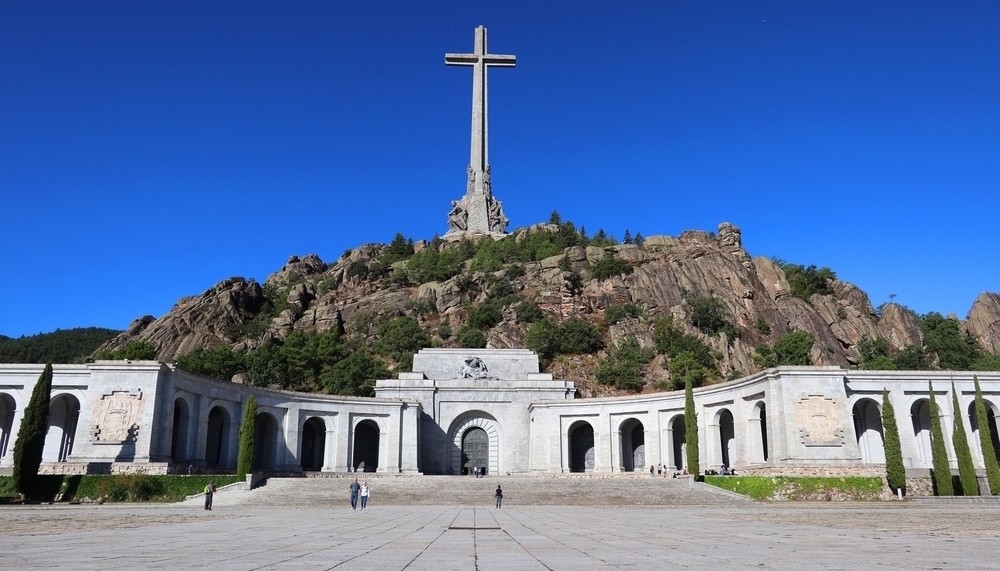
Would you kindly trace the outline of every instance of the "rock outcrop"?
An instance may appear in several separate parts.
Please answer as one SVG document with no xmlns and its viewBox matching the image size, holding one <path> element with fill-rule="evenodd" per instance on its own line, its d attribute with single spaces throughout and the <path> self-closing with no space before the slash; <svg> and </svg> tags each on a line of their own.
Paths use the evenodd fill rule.
<svg viewBox="0 0 1000 571">
<path fill-rule="evenodd" d="M 812 362 L 818 365 L 851 366 L 859 361 L 858 344 L 864 339 L 885 339 L 894 350 L 923 342 L 920 327 L 914 315 L 897 304 L 886 304 L 878 314 L 865 293 L 852 284 L 836 280 L 828 282 L 828 295 L 813 294 L 808 300 L 793 296 L 781 266 L 770 258 L 753 258 L 743 249 L 740 228 L 722 222 L 716 234 L 689 230 L 677 236 L 650 236 L 642 246 L 572 247 L 542 260 L 520 264 L 524 274 L 509 279 L 511 288 L 524 299 L 533 300 L 545 314 L 559 321 L 574 317 L 591 320 L 606 331 L 605 342 L 612 346 L 633 335 L 643 347 L 652 347 L 653 324 L 660 317 L 670 317 L 688 333 L 700 336 L 715 352 L 722 377 L 749 373 L 760 368 L 753 356 L 756 346 L 771 345 L 795 328 L 813 335 Z M 314 255 L 292 256 L 280 270 L 269 276 L 263 287 L 251 280 L 231 277 L 200 295 L 183 299 L 162 318 L 142 317 L 101 349 L 118 349 L 137 339 L 152 342 L 162 360 L 171 360 L 199 345 L 229 343 L 248 350 L 269 339 L 281 340 L 294 330 L 336 331 L 371 336 L 377 316 L 413 314 L 413 306 L 426 308 L 417 314 L 426 332 L 444 346 L 454 346 L 455 336 L 440 337 L 438 328 L 447 325 L 454 332 L 465 323 L 471 306 L 490 298 L 492 284 L 506 276 L 505 270 L 469 273 L 471 261 L 466 263 L 466 272 L 446 280 L 404 285 L 387 277 L 393 272 L 407 272 L 407 262 L 381 263 L 386 245 L 366 244 L 347 252 L 331 265 Z M 974 303 L 966 326 L 988 352 L 1000 353 L 1000 295 L 984 292 Z M 716 297 L 737 335 L 705 335 L 692 325 L 690 298 Z M 502 322 L 485 333 L 490 347 L 523 347 L 527 326 L 517 322 L 512 306 L 505 307 Z M 628 263 L 633 271 L 596 280 L 589 269 L 609 252 Z M 552 366 L 567 367 L 579 378 L 592 378 L 596 357 L 582 356 Z M 640 319 L 630 317 L 611 326 L 604 321 L 607 308 L 632 304 L 642 309 Z M 542 224 L 516 230 L 510 238 L 522 244 L 534 232 L 560 232 L 558 225 Z M 264 320 L 265 333 L 254 338 L 236 336 L 251 319 Z M 667 373 L 658 359 L 647 368 L 652 381 L 661 380 Z M 606 389 L 590 387 L 587 391 L 602 395 Z"/>
</svg>

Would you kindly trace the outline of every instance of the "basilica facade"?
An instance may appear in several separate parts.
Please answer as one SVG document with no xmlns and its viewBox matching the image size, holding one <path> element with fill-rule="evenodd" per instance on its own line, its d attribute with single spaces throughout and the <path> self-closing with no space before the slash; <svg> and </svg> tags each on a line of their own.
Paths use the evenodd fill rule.
<svg viewBox="0 0 1000 571">
<path fill-rule="evenodd" d="M 258 402 L 255 430 L 255 469 L 273 472 L 370 472 L 400 474 L 465 474 L 477 468 L 487 474 L 534 474 L 647 471 L 654 464 L 679 472 L 686 469 L 683 391 L 604 398 L 577 398 L 573 382 L 539 372 L 537 355 L 516 349 L 424 349 L 414 356 L 413 372 L 376 382 L 376 398 L 344 397 L 270 390 L 202 377 L 158 361 L 111 361 L 55 366 L 42 471 L 48 473 L 166 472 L 172 470 L 226 471 L 234 469 L 245 402 L 252 394 Z M 954 415 L 961 414 L 977 467 L 984 468 L 975 413 L 973 373 L 933 371 L 860 371 L 829 367 L 777 367 L 734 381 L 695 389 L 701 469 L 728 466 L 744 473 L 779 474 L 879 475 L 883 470 L 882 392 L 887 389 L 895 410 L 906 468 L 915 474 L 931 468 L 929 387 L 933 386 L 952 465 L 957 469 L 951 436 Z M 42 365 L 0 365 L 0 473 L 10 471 L 17 430 Z M 980 372 L 978 376 L 987 406 L 994 449 L 1000 450 L 995 417 L 1000 413 L 1000 372 Z M 952 386 L 958 395 L 959 409 L 952 409 Z"/>
</svg>

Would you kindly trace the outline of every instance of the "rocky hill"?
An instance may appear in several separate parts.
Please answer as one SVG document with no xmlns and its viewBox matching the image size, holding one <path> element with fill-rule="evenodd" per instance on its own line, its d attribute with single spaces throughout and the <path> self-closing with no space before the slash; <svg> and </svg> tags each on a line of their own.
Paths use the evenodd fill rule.
<svg viewBox="0 0 1000 571">
<path fill-rule="evenodd" d="M 655 348 L 655 324 L 667 316 L 685 333 L 707 344 L 716 363 L 712 379 L 725 379 L 755 372 L 768 362 L 761 356 L 791 331 L 805 331 L 813 338 L 808 360 L 817 365 L 853 366 L 864 362 L 873 344 L 890 357 L 912 347 L 925 347 L 919 316 L 896 304 L 886 304 L 876 311 L 866 293 L 852 284 L 830 278 L 833 274 L 798 266 L 791 282 L 782 264 L 764 257 L 754 258 L 742 248 L 740 229 L 723 222 L 716 233 L 689 230 L 678 236 L 650 236 L 637 245 L 575 237 L 572 224 L 542 224 L 518 230 L 500 242 L 404 242 L 400 236 L 391 245 L 369 244 L 348 251 L 338 260 L 329 264 L 314 255 L 292 257 L 262 285 L 237 276 L 223 281 L 198 296 L 183 298 L 164 317 L 142 317 L 100 349 L 118 351 L 140 340 L 150 343 L 161 360 L 171 361 L 197 348 L 225 344 L 239 351 L 250 351 L 265 344 L 280 344 L 294 331 L 334 331 L 349 336 L 377 337 L 371 321 L 412 314 L 433 345 L 458 346 L 457 334 L 481 304 L 494 304 L 500 316 L 482 327 L 488 347 L 524 347 L 532 319 L 517 319 L 522 302 L 534 302 L 544 316 L 561 323 L 576 317 L 595 324 L 605 347 L 590 354 L 557 356 L 548 366 L 555 375 L 578 380 L 585 394 L 614 392 L 593 382 L 599 361 L 631 335 L 644 350 Z M 973 303 L 966 320 L 949 319 L 982 354 L 1000 354 L 1000 295 L 983 292 Z M 642 373 L 650 387 L 669 379 L 669 357 L 648 359 Z M 804 277 L 819 280 L 813 294 L 796 282 Z M 930 352 L 927 363 L 937 366 L 937 355 Z M 705 311 L 716 323 L 706 322 Z"/>
</svg>

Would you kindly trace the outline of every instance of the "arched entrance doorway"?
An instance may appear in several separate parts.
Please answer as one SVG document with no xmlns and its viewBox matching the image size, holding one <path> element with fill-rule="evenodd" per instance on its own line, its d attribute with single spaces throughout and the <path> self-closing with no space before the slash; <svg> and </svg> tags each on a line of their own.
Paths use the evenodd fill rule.
<svg viewBox="0 0 1000 571">
<path fill-rule="evenodd" d="M 8 448 L 11 438 L 11 433 L 16 406 L 14 399 L 9 394 L 0 393 L 0 459 L 4 458 L 7 454 Z"/>
<path fill-rule="evenodd" d="M 932 461 L 930 437 L 931 423 L 929 399 L 919 399 L 910 406 L 911 421 L 921 468 L 930 468 L 932 465 Z"/>
<path fill-rule="evenodd" d="M 269 471 L 277 469 L 277 446 L 279 433 L 278 424 L 274 416 L 266 412 L 257 413 L 254 425 L 254 446 L 253 469 Z"/>
<path fill-rule="evenodd" d="M 571 472 L 584 472 L 593 471 L 595 467 L 594 432 L 593 428 L 587 421 L 579 421 L 571 426 L 568 433 L 569 445 L 569 466 Z"/>
<path fill-rule="evenodd" d="M 733 459 L 731 455 L 734 448 L 735 434 L 735 428 L 733 414 L 727 409 L 722 409 L 719 413 L 718 419 L 721 459 L 721 464 L 731 468 Z"/>
<path fill-rule="evenodd" d="M 72 453 L 80 410 L 79 400 L 75 396 L 68 394 L 61 394 L 50 401 L 49 426 L 44 446 L 43 459 L 52 462 L 65 462 Z"/>
<path fill-rule="evenodd" d="M 171 450 L 171 458 L 172 462 L 186 462 L 188 459 L 187 445 L 188 447 L 190 415 L 189 408 L 186 402 L 183 398 L 176 398 L 174 404 Z"/>
<path fill-rule="evenodd" d="M 315 417 L 311 417 L 304 423 L 300 439 L 301 445 L 300 463 L 303 471 L 320 471 L 324 465 L 325 442 L 325 425 L 322 419 Z"/>
<path fill-rule="evenodd" d="M 474 473 L 475 468 L 479 468 L 481 474 L 489 474 L 489 437 L 485 430 L 479 427 L 473 427 L 464 432 L 462 439 L 462 466 L 461 473 L 464 475 Z"/>
<path fill-rule="evenodd" d="M 206 454 L 205 459 L 207 467 L 222 467 L 228 463 L 229 453 L 229 444 L 231 425 L 228 411 L 223 406 L 214 406 L 209 413 L 206 434 Z"/>
<path fill-rule="evenodd" d="M 884 437 L 881 415 L 877 403 L 871 399 L 864 398 L 857 401 L 852 409 L 857 442 L 862 462 L 872 464 L 885 464 Z"/>
<path fill-rule="evenodd" d="M 378 426 L 373 420 L 363 420 L 356 425 L 354 432 L 354 439 L 352 468 L 356 472 L 376 472 L 378 468 L 380 439 L 380 431 Z"/>
<path fill-rule="evenodd" d="M 621 451 L 621 470 L 628 472 L 639 470 L 644 470 L 645 466 L 644 441 L 645 434 L 643 425 L 638 419 L 629 419 L 622 423 L 620 431 Z"/>
<path fill-rule="evenodd" d="M 671 457 L 674 469 L 678 471 L 684 470 L 686 465 L 686 427 L 683 415 L 677 415 L 670 421 L 672 451 L 671 449 Z"/>
</svg>

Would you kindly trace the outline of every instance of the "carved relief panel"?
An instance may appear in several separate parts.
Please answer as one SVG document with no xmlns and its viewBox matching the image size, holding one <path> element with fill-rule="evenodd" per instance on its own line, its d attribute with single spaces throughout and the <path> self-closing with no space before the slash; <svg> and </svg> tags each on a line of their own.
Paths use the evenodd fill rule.
<svg viewBox="0 0 1000 571">
<path fill-rule="evenodd" d="M 91 431 L 91 442 L 95 444 L 122 444 L 135 441 L 139 426 L 138 422 L 142 416 L 145 402 L 142 398 L 141 390 L 131 391 L 113 391 L 109 394 L 101 395 L 95 406 L 93 417 L 94 421 Z"/>
<path fill-rule="evenodd" d="M 800 436 L 800 442 L 806 446 L 840 446 L 844 445 L 843 412 L 837 399 L 825 397 L 821 395 L 810 395 L 795 401 L 795 417 Z"/>
</svg>

